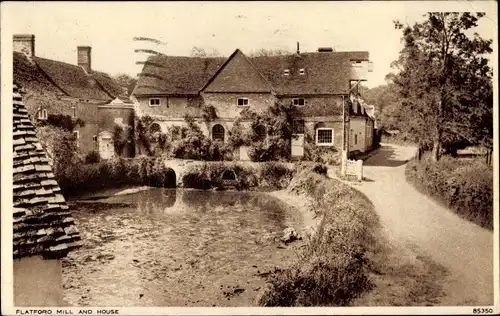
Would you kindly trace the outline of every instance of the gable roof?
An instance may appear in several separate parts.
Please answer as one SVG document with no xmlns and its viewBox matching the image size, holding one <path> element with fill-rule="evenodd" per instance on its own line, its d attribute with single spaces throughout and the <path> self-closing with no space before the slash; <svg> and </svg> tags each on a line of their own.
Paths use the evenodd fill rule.
<svg viewBox="0 0 500 316">
<path fill-rule="evenodd" d="M 225 62 L 228 58 L 220 57 L 208 57 L 210 58 L 194 57 L 168 56 L 164 55 L 153 55 L 148 58 L 139 77 L 137 84 L 132 94 L 135 95 L 156 95 L 160 94 L 171 95 L 189 95 L 198 94 L 200 90 Z"/>
<path fill-rule="evenodd" d="M 23 103 L 16 84 L 14 84 L 13 103 L 13 233 L 13 254 L 15 259 L 27 256 L 39 255 L 50 258 L 64 256 L 71 249 L 81 246 L 81 239 L 67 205 L 55 178 L 47 156 L 36 136 L 34 127 L 29 118 L 28 113 Z"/>
<path fill-rule="evenodd" d="M 110 95 L 101 88 L 94 77 L 88 75 L 82 67 L 66 63 L 38 57 L 33 57 L 34 60 L 39 67 L 51 78 L 53 82 L 70 96 L 82 99 L 107 100 L 111 99 Z"/>
<path fill-rule="evenodd" d="M 260 73 L 278 95 L 336 94 L 344 94 L 348 90 L 351 71 L 351 60 L 369 60 L 369 52 L 314 52 L 279 56 L 245 57 Z M 217 77 L 222 68 L 239 52 L 244 56 L 238 48 L 229 58 L 214 58 L 184 57 L 160 55 L 151 56 L 145 64 L 133 94 L 138 95 L 182 95 L 197 94 Z M 284 69 L 289 69 L 289 75 L 284 75 Z M 299 74 L 299 70 L 304 68 L 305 74 Z"/>
<path fill-rule="evenodd" d="M 110 101 L 118 97 L 126 101 L 130 102 L 129 98 L 123 94 L 123 90 L 116 80 L 104 72 L 97 71 L 93 71 L 89 74 L 80 66 L 70 64 L 58 61 L 37 57 L 28 58 L 25 54 L 18 52 L 13 52 L 14 67 L 13 72 L 14 82 L 20 85 L 24 88 L 44 94 L 48 93 L 61 94 L 80 99 L 89 100 Z"/>
<path fill-rule="evenodd" d="M 272 87 L 270 84 L 255 67 L 249 59 L 237 48 L 235 51 L 200 90 L 208 92 L 272 92 Z"/>
</svg>

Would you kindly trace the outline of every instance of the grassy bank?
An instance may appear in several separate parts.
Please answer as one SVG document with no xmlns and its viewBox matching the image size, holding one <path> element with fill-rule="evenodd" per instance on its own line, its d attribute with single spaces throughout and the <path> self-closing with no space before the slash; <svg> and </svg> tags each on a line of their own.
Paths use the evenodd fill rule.
<svg viewBox="0 0 500 316">
<path fill-rule="evenodd" d="M 442 283 L 446 275 L 446 270 L 425 256 L 417 255 L 418 250 L 388 239 L 381 227 L 373 205 L 363 194 L 336 180 L 326 178 L 322 172 L 312 172 L 311 167 L 297 171 L 287 190 L 280 195 L 280 199 L 293 201 L 297 199 L 310 201 L 300 206 L 303 212 L 315 213 L 319 217 L 314 235 L 308 239 L 307 247 L 298 255 L 297 260 L 288 269 L 275 271 L 268 278 L 268 287 L 258 299 L 259 306 L 424 306 L 439 305 L 444 294 Z"/>
<path fill-rule="evenodd" d="M 370 202 L 365 196 L 344 184 L 326 177 L 310 170 L 304 169 L 297 174 L 290 184 L 288 189 L 291 194 L 301 195 L 311 198 L 314 202 L 311 206 L 312 210 L 323 217 L 315 234 L 311 238 L 306 249 L 301 253 L 297 262 L 289 269 L 275 271 L 269 278 L 270 288 L 259 298 L 259 305 L 264 306 L 343 306 L 348 305 L 357 297 L 372 288 L 367 269 L 367 251 L 376 244 L 375 233 L 378 226 L 378 219 Z"/>
<path fill-rule="evenodd" d="M 476 159 L 466 159 L 454 158 L 446 156 L 441 158 L 438 162 L 434 162 L 426 154 L 420 161 L 416 160 L 412 160 L 407 164 L 405 172 L 407 180 L 411 183 L 420 191 L 431 196 L 454 211 L 462 217 L 482 227 L 493 230 L 493 172 L 492 167 L 485 164 L 482 160 Z"/>
</svg>

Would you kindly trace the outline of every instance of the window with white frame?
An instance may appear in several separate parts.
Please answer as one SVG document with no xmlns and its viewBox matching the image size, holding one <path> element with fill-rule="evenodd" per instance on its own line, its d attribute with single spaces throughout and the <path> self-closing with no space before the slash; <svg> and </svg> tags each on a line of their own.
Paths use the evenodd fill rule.
<svg viewBox="0 0 500 316">
<path fill-rule="evenodd" d="M 293 98 L 292 101 L 293 105 L 298 106 L 304 106 L 306 102 L 304 98 Z"/>
<path fill-rule="evenodd" d="M 149 101 L 149 106 L 160 106 L 161 102 L 160 103 L 160 98 L 150 98 Z"/>
<path fill-rule="evenodd" d="M 98 136 L 97 135 L 93 135 L 93 142 L 97 142 L 98 140 Z"/>
<path fill-rule="evenodd" d="M 247 98 L 238 98 L 237 101 L 237 105 L 240 106 L 249 106 L 249 99 Z"/>
<path fill-rule="evenodd" d="M 38 111 L 37 116 L 39 120 L 47 120 L 48 116 L 48 113 L 46 109 L 42 109 Z"/>
<path fill-rule="evenodd" d="M 72 114 L 73 118 L 76 118 L 78 113 L 77 114 L 77 109 L 76 105 L 73 105 L 72 108 Z"/>
<path fill-rule="evenodd" d="M 285 69 L 284 71 L 284 75 L 287 76 L 290 74 L 290 70 L 289 69 Z"/>
<path fill-rule="evenodd" d="M 305 74 L 305 70 L 306 69 L 303 68 L 299 69 L 299 73 L 300 75 L 304 75 Z"/>
<path fill-rule="evenodd" d="M 316 145 L 321 146 L 333 146 L 334 142 L 334 136 L 333 129 L 331 128 L 319 128 L 317 129 L 316 130 Z"/>
</svg>

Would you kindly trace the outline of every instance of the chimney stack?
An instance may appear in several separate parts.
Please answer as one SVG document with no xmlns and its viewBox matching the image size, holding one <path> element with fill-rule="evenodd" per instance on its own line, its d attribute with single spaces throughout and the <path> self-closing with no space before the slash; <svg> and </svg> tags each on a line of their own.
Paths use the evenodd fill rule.
<svg viewBox="0 0 500 316">
<path fill-rule="evenodd" d="M 78 46 L 77 49 L 77 62 L 79 66 L 83 67 L 86 72 L 89 73 L 91 72 L 91 47 L 89 46 Z"/>
<path fill-rule="evenodd" d="M 31 34 L 19 34 L 13 36 L 13 49 L 15 52 L 19 52 L 23 53 L 29 58 L 34 57 L 35 55 L 35 36 Z"/>
<path fill-rule="evenodd" d="M 300 52 L 300 45 L 298 41 L 297 42 L 297 53 L 299 56 Z"/>
</svg>

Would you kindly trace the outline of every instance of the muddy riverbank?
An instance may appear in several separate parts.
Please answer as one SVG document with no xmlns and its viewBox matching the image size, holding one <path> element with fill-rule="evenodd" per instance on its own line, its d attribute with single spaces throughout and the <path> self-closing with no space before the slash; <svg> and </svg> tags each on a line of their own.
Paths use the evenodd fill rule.
<svg viewBox="0 0 500 316">
<path fill-rule="evenodd" d="M 293 227 L 302 235 L 315 221 L 300 203 L 300 199 L 293 200 L 285 191 L 267 193 L 255 192 L 224 192 L 160 189 L 153 188 L 85 201 L 77 200 L 69 201 L 84 241 L 82 249 L 71 253 L 63 262 L 65 298 L 69 305 L 92 306 L 257 306 L 255 300 L 266 285 L 265 275 L 277 268 L 283 269 L 296 260 L 297 254 L 304 245 L 304 239 L 285 245 L 280 240 L 283 230 L 288 227 Z"/>
</svg>

